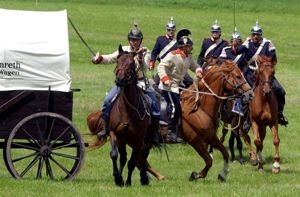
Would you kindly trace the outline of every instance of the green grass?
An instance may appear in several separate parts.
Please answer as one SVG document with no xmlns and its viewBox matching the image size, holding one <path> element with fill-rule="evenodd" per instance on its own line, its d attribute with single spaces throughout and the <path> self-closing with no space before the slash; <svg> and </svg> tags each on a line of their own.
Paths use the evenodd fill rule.
<svg viewBox="0 0 300 197">
<path fill-rule="evenodd" d="M 264 154 L 268 162 L 265 166 L 265 173 L 258 173 L 256 168 L 248 164 L 242 166 L 234 163 L 231 164 L 231 170 L 226 183 L 217 182 L 217 174 L 222 168 L 223 163 L 220 153 L 215 150 L 214 163 L 206 179 L 193 182 L 188 181 L 191 172 L 200 170 L 204 164 L 202 160 L 189 145 L 176 145 L 168 146 L 170 162 L 168 162 L 164 153 L 152 151 L 149 160 L 155 168 L 167 177 L 166 181 L 160 182 L 152 178 L 150 187 L 140 187 L 138 173 L 134 172 L 132 188 L 121 188 L 114 185 L 108 144 L 98 150 L 86 154 L 83 167 L 73 182 L 59 182 L 44 180 L 14 180 L 6 169 L 4 162 L 0 162 L 0 196 L 64 196 L 191 196 L 299 196 L 300 190 L 299 165 L 300 161 L 299 128 L 299 112 L 300 108 L 299 95 L 300 74 L 299 61 L 300 35 L 298 31 L 300 27 L 299 18 L 300 4 L 299 0 L 264 0 L 236 1 L 236 24 L 244 39 L 248 36 L 251 28 L 258 18 L 264 31 L 264 36 L 272 40 L 277 49 L 278 61 L 276 74 L 286 90 L 287 94 L 286 114 L 290 123 L 288 128 L 280 127 L 280 137 L 281 173 L 276 175 L 270 172 L 272 162 L 273 148 L 270 131 L 265 142 Z M 228 40 L 233 30 L 234 21 L 233 7 L 234 1 L 208 0 L 152 0 L 148 1 L 120 0 L 107 1 L 103 0 L 42 0 L 38 1 L 30 0 L 0 0 L 0 7 L 8 9 L 47 10 L 55 10 L 68 9 L 68 15 L 75 24 L 86 41 L 94 50 L 103 53 L 109 53 L 117 49 L 118 44 L 127 45 L 127 34 L 131 27 L 133 20 L 137 21 L 144 35 L 143 45 L 151 49 L 157 36 L 165 33 L 165 26 L 171 15 L 175 19 L 178 29 L 185 27 L 191 30 L 194 43 L 194 59 L 198 55 L 202 39 L 208 36 L 210 27 L 216 18 L 222 27 L 222 36 Z M 82 92 L 74 93 L 74 122 L 82 133 L 87 133 L 86 118 L 89 113 L 95 109 L 101 107 L 105 94 L 114 85 L 113 72 L 114 65 L 92 65 L 91 60 L 91 55 L 81 42 L 73 29 L 69 25 L 71 67 L 73 84 L 72 88 L 80 88 Z M 243 152 L 248 160 L 246 147 Z"/>
</svg>

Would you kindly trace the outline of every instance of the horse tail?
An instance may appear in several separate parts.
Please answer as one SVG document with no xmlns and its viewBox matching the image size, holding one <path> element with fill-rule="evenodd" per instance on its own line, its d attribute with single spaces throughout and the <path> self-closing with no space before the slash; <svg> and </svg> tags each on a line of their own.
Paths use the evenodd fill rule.
<svg viewBox="0 0 300 197">
<path fill-rule="evenodd" d="M 88 115 L 87 119 L 87 123 L 90 133 L 91 136 L 95 136 L 96 139 L 92 142 L 88 143 L 87 150 L 93 150 L 97 149 L 101 147 L 107 142 L 107 138 L 102 138 L 96 135 L 103 129 L 103 123 L 101 120 L 101 110 L 97 109 Z"/>
</svg>

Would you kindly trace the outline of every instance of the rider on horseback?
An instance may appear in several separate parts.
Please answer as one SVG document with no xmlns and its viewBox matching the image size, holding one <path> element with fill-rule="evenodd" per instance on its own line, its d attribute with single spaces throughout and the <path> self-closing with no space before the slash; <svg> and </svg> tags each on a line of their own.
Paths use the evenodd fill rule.
<svg viewBox="0 0 300 197">
<path fill-rule="evenodd" d="M 204 70 L 206 66 L 206 60 L 211 58 L 216 59 L 218 58 L 221 52 L 224 47 L 228 46 L 228 42 L 227 41 L 222 39 L 221 34 L 221 26 L 219 25 L 217 20 L 214 21 L 216 22 L 212 25 L 210 30 L 211 34 L 210 38 L 206 38 L 203 40 L 199 55 L 198 56 L 197 62 Z"/>
<path fill-rule="evenodd" d="M 138 78 L 137 87 L 142 88 L 150 100 L 150 104 L 152 111 L 152 130 L 157 132 L 158 128 L 158 124 L 160 113 L 160 107 L 154 91 L 154 90 L 149 87 L 148 79 L 146 75 L 146 71 L 149 67 L 150 53 L 149 49 L 145 47 L 140 47 L 143 39 L 143 35 L 137 26 L 137 24 L 134 24 L 127 37 L 129 42 L 129 46 L 123 46 L 123 51 L 135 54 L 134 58 L 137 72 L 137 80 Z M 106 97 L 103 104 L 101 118 L 104 124 L 103 130 L 98 133 L 98 137 L 105 137 L 109 134 L 108 131 L 108 122 L 113 101 L 119 94 L 121 88 L 114 86 Z M 107 55 L 100 55 L 98 52 L 92 59 L 93 64 L 109 64 L 116 63 L 119 54 L 119 50 Z"/>
<path fill-rule="evenodd" d="M 169 117 L 168 128 L 168 132 L 167 136 L 166 141 L 172 143 L 181 142 L 184 141 L 176 136 L 176 126 L 181 114 L 180 98 L 179 91 L 179 87 L 183 81 L 183 79 L 189 69 L 196 73 L 198 77 L 202 77 L 202 70 L 198 64 L 194 61 L 191 54 L 193 47 L 193 43 L 189 35 L 179 36 L 181 32 L 188 32 L 190 35 L 190 31 L 186 29 L 182 29 L 182 30 L 178 32 L 177 39 L 178 45 L 178 49 L 174 50 L 167 54 L 165 58 L 161 60 L 157 68 L 158 74 L 160 78 L 159 89 L 163 90 L 161 94 L 167 103 Z"/>
<path fill-rule="evenodd" d="M 249 72 L 254 75 L 254 71 L 256 68 L 256 59 L 257 55 L 264 55 L 270 57 L 274 57 L 276 62 L 277 61 L 276 52 L 275 48 L 272 42 L 262 37 L 263 30 L 262 29 L 257 20 L 256 23 L 252 28 L 251 31 L 251 38 L 247 38 L 245 42 L 241 45 L 239 46 L 233 47 L 233 50 L 235 54 L 240 54 L 244 53 L 246 56 L 248 63 L 247 63 L 250 69 L 248 70 L 252 69 L 252 72 Z M 278 102 L 278 112 L 279 110 L 278 119 L 278 123 L 285 126 L 288 124 L 288 120 L 284 117 L 283 113 L 285 102 L 285 91 L 281 85 L 276 78 L 273 82 L 273 86 L 272 87 Z M 250 84 L 251 86 L 251 81 Z"/>
</svg>

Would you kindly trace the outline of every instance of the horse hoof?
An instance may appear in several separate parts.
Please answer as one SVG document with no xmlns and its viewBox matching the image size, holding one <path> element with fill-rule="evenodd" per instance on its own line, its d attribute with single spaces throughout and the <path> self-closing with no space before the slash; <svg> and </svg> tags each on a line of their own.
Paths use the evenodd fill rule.
<svg viewBox="0 0 300 197">
<path fill-rule="evenodd" d="M 125 186 L 128 187 L 130 187 L 132 184 L 131 180 L 126 180 Z"/>
<path fill-rule="evenodd" d="M 195 172 L 192 172 L 190 177 L 189 180 L 190 181 L 194 181 L 198 179 L 199 179 L 199 173 Z"/>
<path fill-rule="evenodd" d="M 259 166 L 261 167 L 258 167 L 258 172 L 263 173 L 264 171 L 263 167 Z"/>
<path fill-rule="evenodd" d="M 218 180 L 222 182 L 226 182 L 226 176 L 225 178 L 222 174 L 218 174 Z"/>
<path fill-rule="evenodd" d="M 140 182 L 142 186 L 145 186 L 150 184 L 149 178 L 143 178 L 145 179 L 141 179 Z"/>
<path fill-rule="evenodd" d="M 124 181 L 122 177 L 123 176 L 115 176 L 115 184 L 118 186 L 123 187 L 124 185 Z"/>
<path fill-rule="evenodd" d="M 276 174 L 280 172 L 280 167 L 278 168 L 273 167 L 272 169 L 272 173 Z"/>
<path fill-rule="evenodd" d="M 272 167 L 272 173 L 275 173 L 276 174 L 280 172 L 280 163 L 276 161 L 276 163 L 275 161 Z"/>
<path fill-rule="evenodd" d="M 258 160 L 251 160 L 251 165 L 254 166 L 258 165 Z"/>
<path fill-rule="evenodd" d="M 245 164 L 245 160 L 243 159 L 239 159 L 239 163 L 242 165 Z"/>
</svg>

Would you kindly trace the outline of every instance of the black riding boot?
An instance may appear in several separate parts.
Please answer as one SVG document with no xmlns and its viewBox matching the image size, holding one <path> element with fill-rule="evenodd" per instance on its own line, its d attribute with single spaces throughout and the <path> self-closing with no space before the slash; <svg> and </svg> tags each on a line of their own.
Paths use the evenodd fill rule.
<svg viewBox="0 0 300 197">
<path fill-rule="evenodd" d="M 148 134 L 150 138 L 152 145 L 156 147 L 160 146 L 160 142 L 159 125 L 159 117 L 152 116 L 151 119 L 151 124 L 148 129 Z"/>
<path fill-rule="evenodd" d="M 106 120 L 104 120 L 101 116 L 102 129 L 98 134 L 97 132 L 97 136 L 100 138 L 105 138 L 109 135 L 108 130 L 108 124 Z"/>
<path fill-rule="evenodd" d="M 168 133 L 166 138 L 166 142 L 169 143 L 182 143 L 183 141 L 183 139 L 177 136 L 176 131 L 176 125 L 173 119 L 171 119 L 169 120 L 168 129 Z"/>
<path fill-rule="evenodd" d="M 278 122 L 280 125 L 287 126 L 288 122 L 288 120 L 284 117 L 283 113 L 284 105 L 283 103 L 278 102 Z"/>
</svg>

